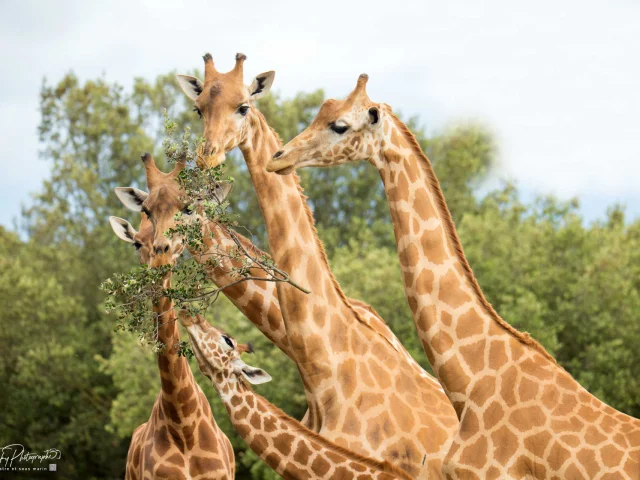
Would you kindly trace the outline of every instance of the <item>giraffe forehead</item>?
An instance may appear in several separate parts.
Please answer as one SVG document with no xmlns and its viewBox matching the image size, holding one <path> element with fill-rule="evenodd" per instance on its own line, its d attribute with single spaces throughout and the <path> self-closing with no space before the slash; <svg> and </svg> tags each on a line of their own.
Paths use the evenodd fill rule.
<svg viewBox="0 0 640 480">
<path fill-rule="evenodd" d="M 362 124 L 362 114 L 363 110 L 359 108 L 357 109 L 350 109 L 341 114 L 338 118 L 339 120 L 339 124 L 343 122 L 353 128 L 356 127 L 360 127 Z M 355 133 L 352 129 L 350 133 Z"/>
<path fill-rule="evenodd" d="M 150 212 L 155 222 L 162 221 L 168 220 L 169 218 L 173 219 L 174 214 L 179 210 L 181 206 L 181 202 L 178 200 L 164 201 L 160 200 L 155 202 L 145 202 L 145 206 Z"/>
<path fill-rule="evenodd" d="M 209 93 L 210 97 L 214 97 L 220 94 L 221 92 L 221 85 L 219 81 L 217 81 L 212 83 L 212 84 L 209 88 Z"/>
<path fill-rule="evenodd" d="M 228 79 L 220 78 L 205 86 L 203 92 L 198 98 L 195 103 L 196 107 L 202 110 L 208 107 L 215 111 L 222 111 L 226 108 L 235 108 L 247 100 L 248 91 L 242 82 L 232 81 Z"/>
<path fill-rule="evenodd" d="M 169 181 L 161 184 L 154 188 L 150 189 L 149 195 L 143 204 L 149 209 L 158 208 L 162 206 L 180 204 L 181 192 L 174 178 Z"/>
<path fill-rule="evenodd" d="M 344 101 L 338 100 L 330 99 L 325 101 L 318 112 L 313 122 L 314 125 L 320 125 L 324 126 L 333 121 L 340 116 L 341 108 L 344 104 Z"/>
<path fill-rule="evenodd" d="M 321 125 L 325 125 L 335 121 L 338 119 L 349 120 L 354 120 L 367 109 L 367 105 L 362 105 L 351 102 L 347 102 L 343 100 L 336 100 L 330 99 L 325 102 L 318 113 L 314 122 Z"/>
</svg>

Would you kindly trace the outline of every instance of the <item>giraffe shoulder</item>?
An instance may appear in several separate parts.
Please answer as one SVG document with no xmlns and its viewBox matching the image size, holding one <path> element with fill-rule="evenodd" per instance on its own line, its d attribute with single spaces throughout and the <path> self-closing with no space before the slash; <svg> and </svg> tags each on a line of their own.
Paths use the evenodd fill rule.
<svg viewBox="0 0 640 480">
<path fill-rule="evenodd" d="M 374 310 L 372 306 L 360 300 L 349 298 L 347 299 L 358 316 L 359 320 L 385 339 L 396 351 L 400 352 L 400 342 L 387 325 L 380 315 Z"/>
</svg>

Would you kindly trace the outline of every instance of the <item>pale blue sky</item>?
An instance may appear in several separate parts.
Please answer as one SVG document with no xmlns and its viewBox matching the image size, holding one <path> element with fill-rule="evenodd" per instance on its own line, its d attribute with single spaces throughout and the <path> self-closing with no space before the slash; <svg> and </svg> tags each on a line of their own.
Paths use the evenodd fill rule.
<svg viewBox="0 0 640 480">
<path fill-rule="evenodd" d="M 511 1 L 424 2 L 341 1 L 305 2 L 180 2 L 173 1 L 45 2 L 4 0 L 0 6 L 0 48 L 3 66 L 0 93 L 0 163 L 0 224 L 9 225 L 49 172 L 49 164 L 38 157 L 38 95 L 43 76 L 53 83 L 71 69 L 83 79 L 103 75 L 129 88 L 135 76 L 150 78 L 173 69 L 186 70 L 201 66 L 201 54 L 210 51 L 220 69 L 231 68 L 236 51 L 247 53 L 246 77 L 273 68 L 277 73 L 274 88 L 286 97 L 323 86 L 329 96 L 342 97 L 351 90 L 359 72 L 370 74 L 368 89 L 371 99 L 388 103 L 406 115 L 418 114 L 432 133 L 460 119 L 471 118 L 486 122 L 495 133 L 500 150 L 500 175 L 514 179 L 528 196 L 538 193 L 581 198 L 585 215 L 590 219 L 602 216 L 608 205 L 624 202 L 631 217 L 640 216 L 640 26 L 640 2 L 616 0 L 601 2 L 541 0 L 524 7 Z"/>
</svg>

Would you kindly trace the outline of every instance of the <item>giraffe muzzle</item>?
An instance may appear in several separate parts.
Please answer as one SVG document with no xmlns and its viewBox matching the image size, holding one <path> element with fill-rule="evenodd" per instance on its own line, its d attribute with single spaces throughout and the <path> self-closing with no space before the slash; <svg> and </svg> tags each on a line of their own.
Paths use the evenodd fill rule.
<svg viewBox="0 0 640 480">
<path fill-rule="evenodd" d="M 212 168 L 216 167 L 224 162 L 225 158 L 224 150 L 214 147 L 212 148 L 205 144 L 201 144 L 197 150 L 196 163 L 199 168 Z"/>
<path fill-rule="evenodd" d="M 285 175 L 290 173 L 294 170 L 296 162 L 289 159 L 284 158 L 284 159 L 281 158 L 285 151 L 281 150 L 274 154 L 273 159 L 267 164 L 266 168 L 268 172 L 272 172 L 281 175 Z"/>
</svg>

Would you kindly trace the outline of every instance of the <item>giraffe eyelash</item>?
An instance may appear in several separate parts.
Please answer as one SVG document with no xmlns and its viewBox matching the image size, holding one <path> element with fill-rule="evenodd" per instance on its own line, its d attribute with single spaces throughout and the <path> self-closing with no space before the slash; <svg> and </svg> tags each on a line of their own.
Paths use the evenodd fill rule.
<svg viewBox="0 0 640 480">
<path fill-rule="evenodd" d="M 349 126 L 347 125 L 337 125 L 337 124 L 333 122 L 329 124 L 329 128 L 336 133 L 340 134 L 344 134 L 349 128 Z"/>
<path fill-rule="evenodd" d="M 227 336 L 226 335 L 222 335 L 222 338 L 227 346 L 232 349 L 234 349 L 234 345 L 232 340 Z"/>
</svg>

